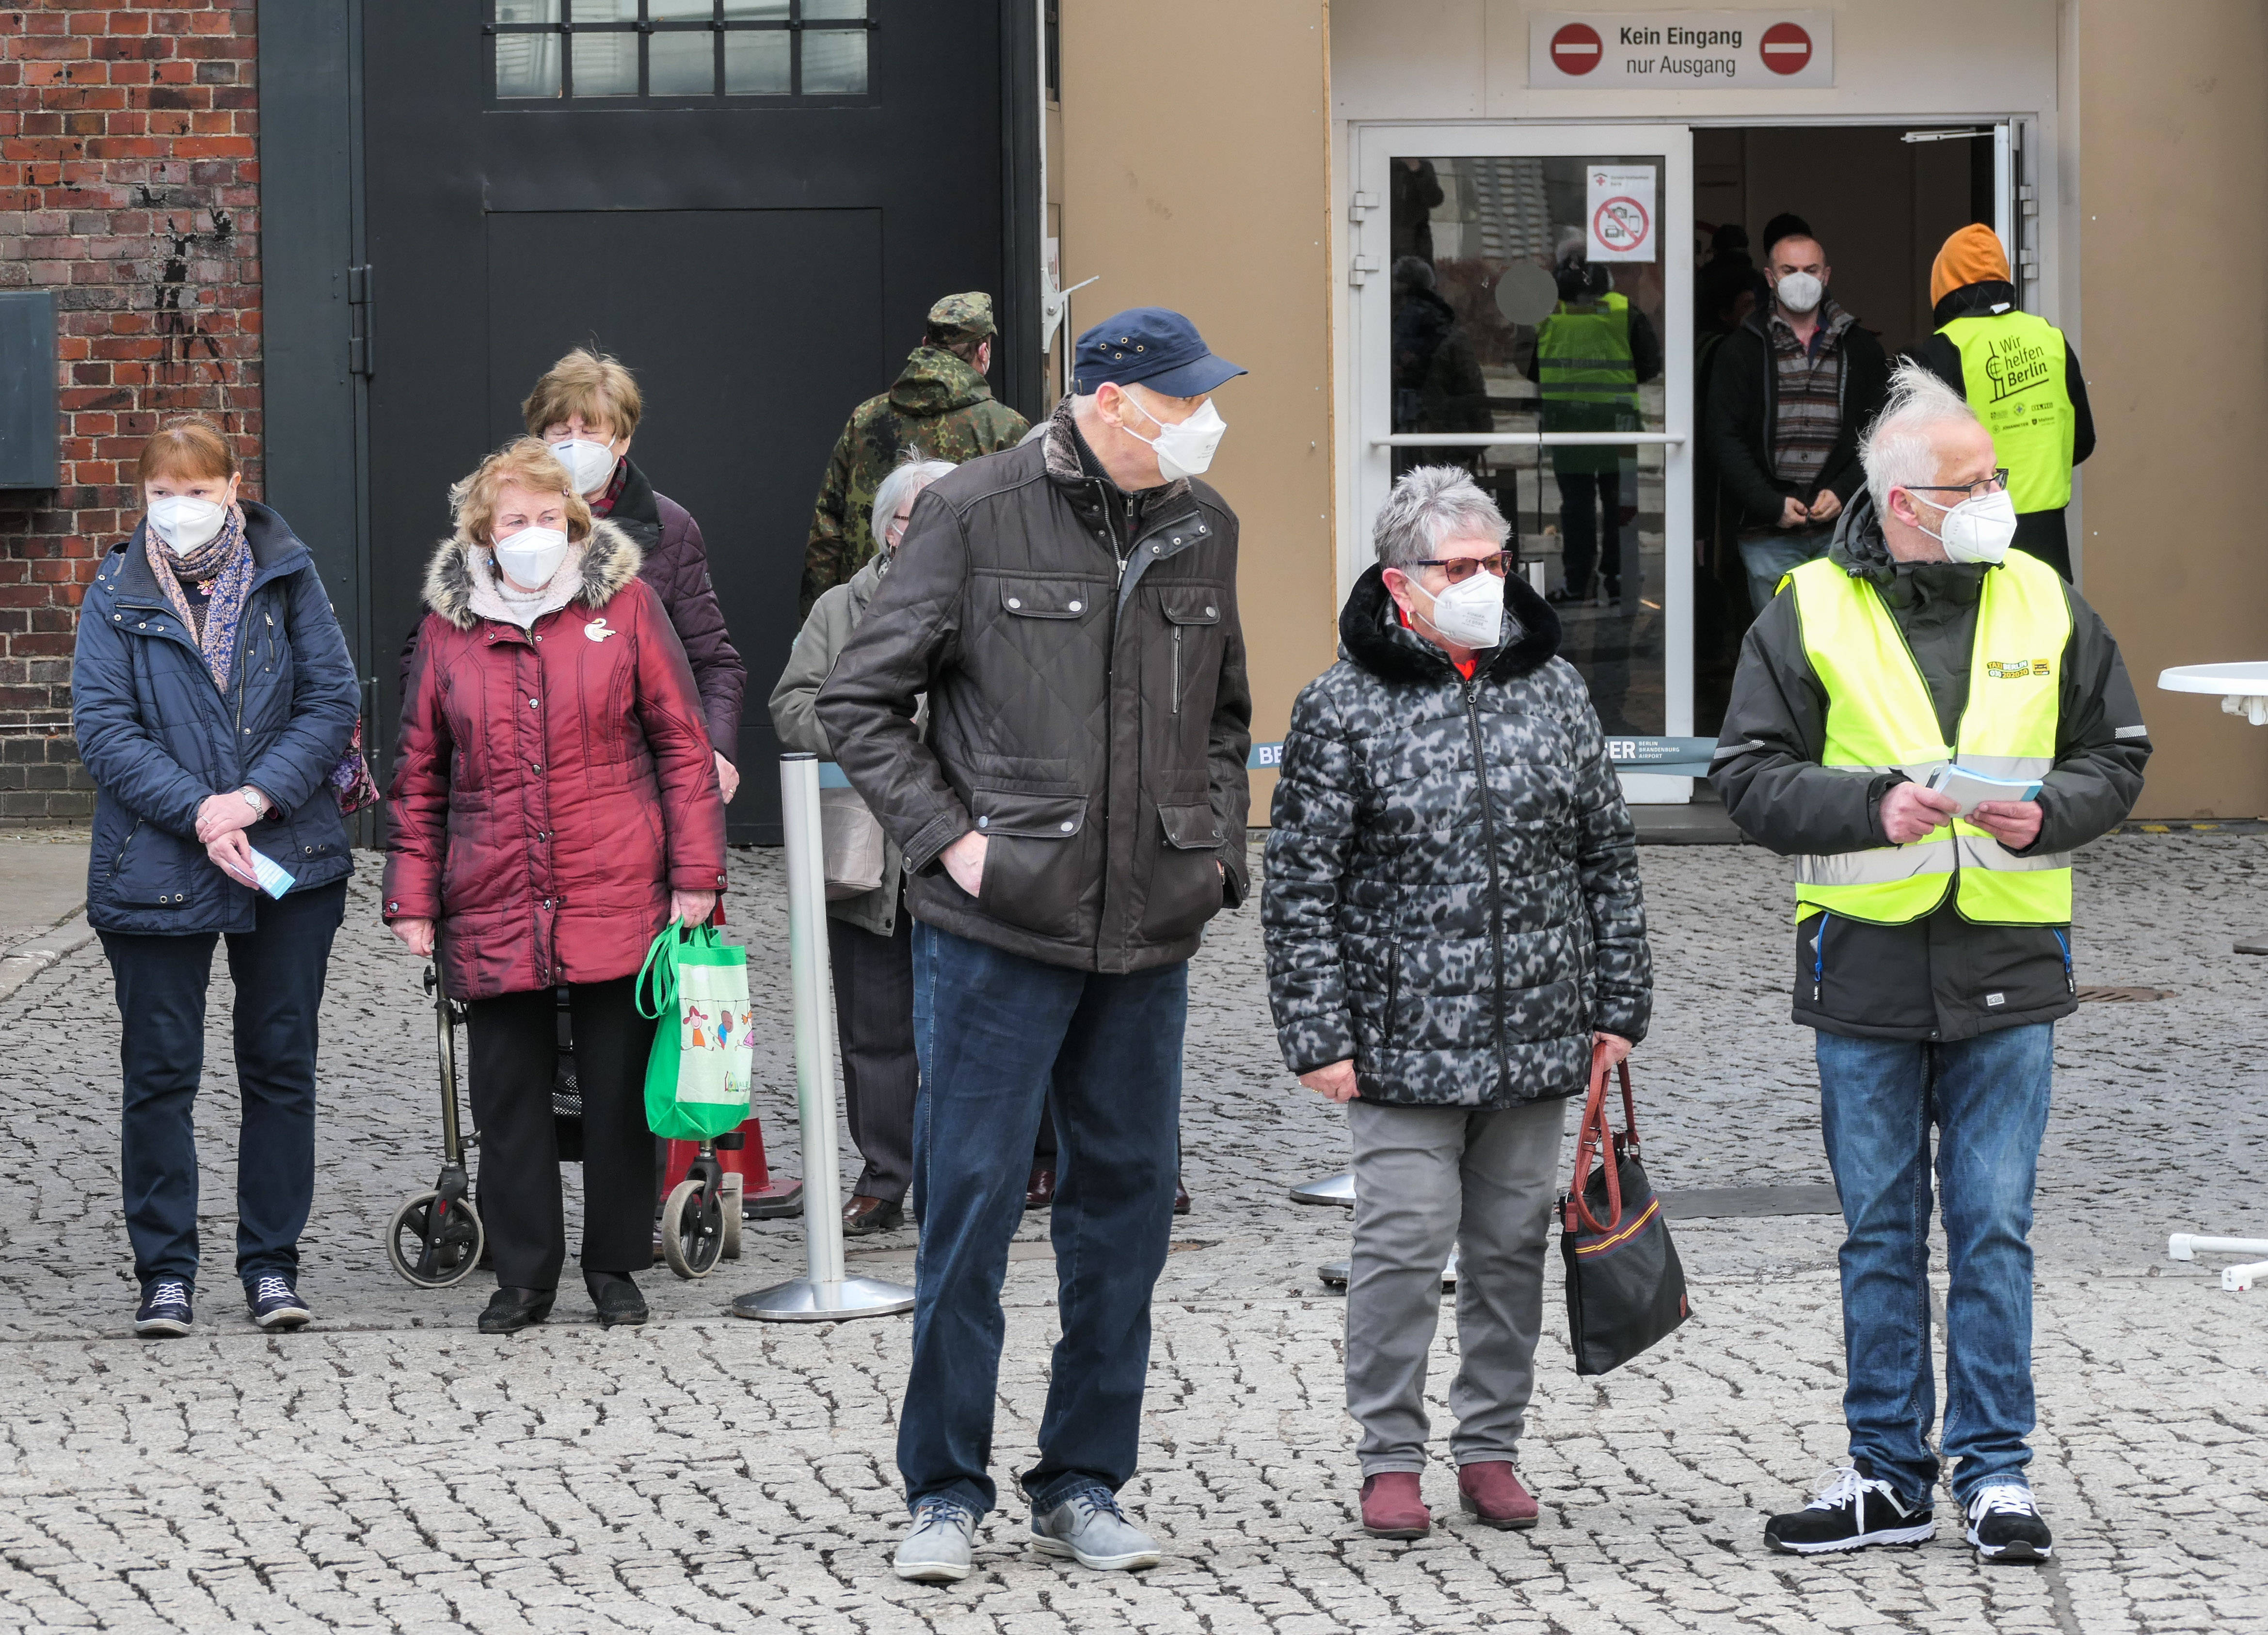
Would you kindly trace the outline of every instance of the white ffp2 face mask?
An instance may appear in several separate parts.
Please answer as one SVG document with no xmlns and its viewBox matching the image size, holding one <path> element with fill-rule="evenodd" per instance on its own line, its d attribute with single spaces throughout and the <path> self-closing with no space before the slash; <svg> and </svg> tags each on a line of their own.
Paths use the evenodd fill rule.
<svg viewBox="0 0 2268 1635">
<path fill-rule="evenodd" d="M 1425 616 L 1440 636 L 1456 645 L 1476 649 L 1498 645 L 1504 619 L 1505 579 L 1483 569 L 1432 596 L 1432 612 Z"/>
<path fill-rule="evenodd" d="M 571 438 L 549 445 L 552 453 L 566 468 L 571 483 L 577 492 L 587 495 L 600 489 L 612 476 L 617 458 L 609 443 L 590 438 Z"/>
<path fill-rule="evenodd" d="M 1191 416 L 1179 423 L 1165 423 L 1137 402 L 1137 407 L 1160 429 L 1156 438 L 1145 438 L 1126 426 L 1127 432 L 1152 447 L 1157 452 L 1161 476 L 1169 482 L 1201 475 L 1207 469 L 1226 429 L 1226 423 L 1208 398 Z"/>
<path fill-rule="evenodd" d="M 176 555 L 188 556 L 209 543 L 224 526 L 227 513 L 225 505 L 190 496 L 164 496 L 151 500 L 146 510 L 149 525 Z"/>
<path fill-rule="evenodd" d="M 514 586 L 527 590 L 539 590 L 549 585 L 564 560 L 569 542 L 566 534 L 559 530 L 531 527 L 495 542 L 492 548 L 498 571 Z"/>
<path fill-rule="evenodd" d="M 2005 490 L 1984 496 L 1968 497 L 1945 511 L 1940 530 L 1922 529 L 1942 542 L 1951 562 L 1996 564 L 2004 560 L 2016 530 L 2017 516 L 2011 497 Z"/>
<path fill-rule="evenodd" d="M 1795 313 L 1808 313 L 1816 309 L 1823 298 L 1824 285 L 1817 276 L 1805 272 L 1795 272 L 1782 276 L 1775 288 L 1775 295 L 1781 305 Z"/>
</svg>

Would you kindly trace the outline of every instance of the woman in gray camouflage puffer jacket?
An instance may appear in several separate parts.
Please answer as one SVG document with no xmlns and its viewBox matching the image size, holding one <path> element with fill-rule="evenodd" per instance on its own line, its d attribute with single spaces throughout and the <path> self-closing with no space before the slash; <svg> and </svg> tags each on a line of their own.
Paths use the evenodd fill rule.
<svg viewBox="0 0 2268 1635">
<path fill-rule="evenodd" d="M 1513 1474 L 1541 1321 L 1543 1256 L 1566 1099 L 1645 1035 L 1651 1006 L 1650 964 L 1633 828 L 1582 677 L 1557 656 L 1558 622 L 1550 605 L 1506 570 L 1504 519 L 1461 468 L 1432 466 L 1405 474 L 1377 521 L 1378 564 L 1359 579 L 1340 616 L 1341 661 L 1304 689 L 1295 705 L 1273 810 L 1263 902 L 1271 1004 L 1285 1063 L 1310 1087 L 1349 1107 L 1358 1200 L 1346 1337 L 1349 1408 L 1362 1426 L 1363 1524 L 1383 1536 L 1417 1536 L 1431 1524 L 1417 1489 L 1428 1432 L 1422 1393 L 1442 1270 L 1453 1244 L 1461 1244 L 1461 1370 L 1451 1399 L 1461 1420 L 1452 1440 L 1464 1507 L 1493 1526 L 1532 1526 L 1537 1507 Z M 1476 625 L 1498 631 L 1494 645 L 1459 644 Z"/>
</svg>

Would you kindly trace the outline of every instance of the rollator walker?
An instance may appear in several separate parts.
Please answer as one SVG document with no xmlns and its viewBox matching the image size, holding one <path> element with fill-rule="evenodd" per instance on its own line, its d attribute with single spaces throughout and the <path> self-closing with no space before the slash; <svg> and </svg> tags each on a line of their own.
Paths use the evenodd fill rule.
<svg viewBox="0 0 2268 1635">
<path fill-rule="evenodd" d="M 422 1288 L 442 1288 L 460 1282 L 478 1266 L 485 1246 L 485 1232 L 471 1197 L 464 1152 L 478 1143 L 477 1132 L 466 1136 L 460 1128 L 454 1029 L 465 1008 L 441 991 L 435 966 L 428 964 L 423 976 L 423 990 L 434 1003 L 443 1116 L 442 1167 L 433 1189 L 410 1197 L 396 1210 L 386 1234 L 386 1251 L 394 1268 L 406 1281 Z"/>
</svg>

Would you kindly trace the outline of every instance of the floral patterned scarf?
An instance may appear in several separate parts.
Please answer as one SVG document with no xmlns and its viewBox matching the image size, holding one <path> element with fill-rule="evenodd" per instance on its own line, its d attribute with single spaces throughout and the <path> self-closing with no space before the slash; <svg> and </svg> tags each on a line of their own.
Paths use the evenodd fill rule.
<svg viewBox="0 0 2268 1635">
<path fill-rule="evenodd" d="M 197 635 L 199 649 L 220 692 L 227 694 L 235 652 L 237 632 L 254 571 L 240 507 L 231 505 L 220 530 L 205 545 L 187 555 L 177 555 L 145 524 L 144 548 L 159 586 L 183 622 Z M 181 587 L 184 580 L 206 586 L 205 600 L 194 604 Z"/>
</svg>

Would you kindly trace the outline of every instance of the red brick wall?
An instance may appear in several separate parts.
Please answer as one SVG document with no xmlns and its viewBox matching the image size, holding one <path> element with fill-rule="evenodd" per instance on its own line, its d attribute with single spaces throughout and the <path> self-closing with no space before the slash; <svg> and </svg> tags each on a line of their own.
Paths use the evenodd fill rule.
<svg viewBox="0 0 2268 1635">
<path fill-rule="evenodd" d="M 77 818 L 92 813 L 92 793 L 70 736 L 70 663 L 77 606 L 100 556 L 132 528 L 139 512 L 132 470 L 143 440 L 166 413 L 196 409 L 220 422 L 246 462 L 246 488 L 258 494 L 261 418 L 254 0 L 43 0 L 11 6 L 0 0 L 0 288 L 51 288 L 59 310 L 60 487 L 48 492 L 0 491 L 0 822 Z"/>
</svg>

